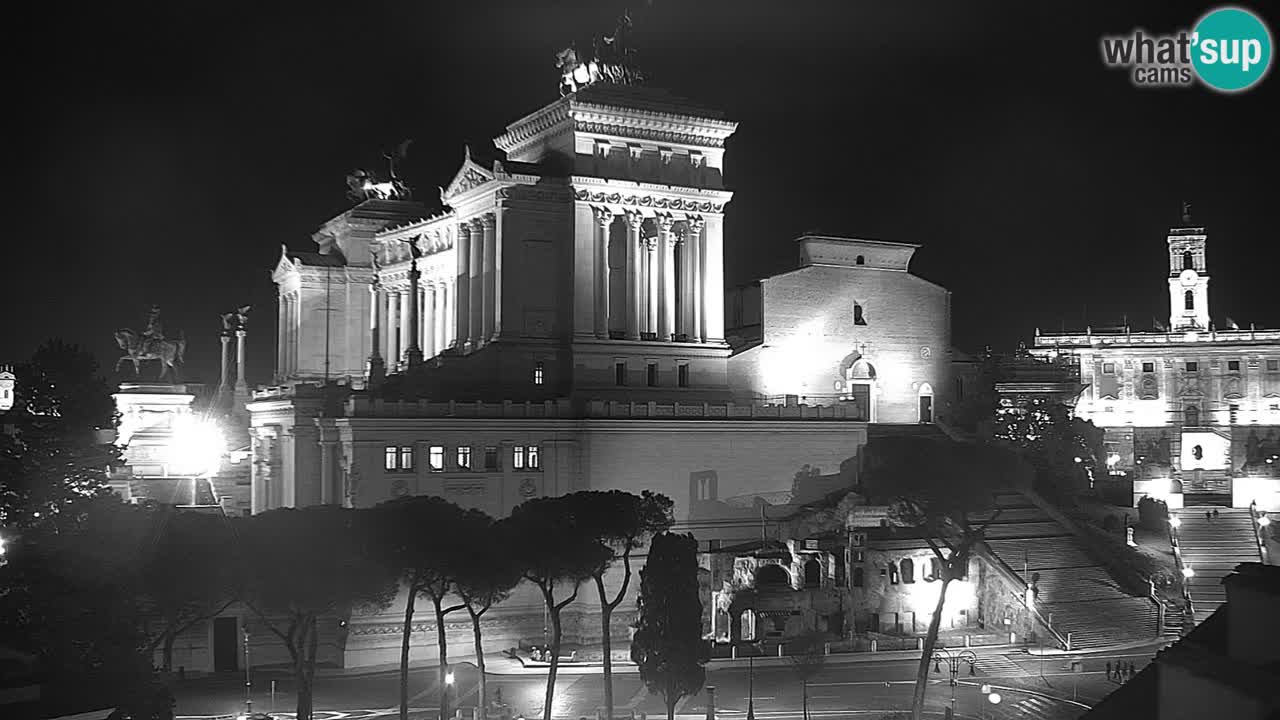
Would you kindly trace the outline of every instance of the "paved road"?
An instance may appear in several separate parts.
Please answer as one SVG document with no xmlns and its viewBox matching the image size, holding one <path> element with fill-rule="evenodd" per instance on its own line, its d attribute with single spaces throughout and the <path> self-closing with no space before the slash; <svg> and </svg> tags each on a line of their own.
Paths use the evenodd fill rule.
<svg viewBox="0 0 1280 720">
<path fill-rule="evenodd" d="M 1071 673 L 1063 656 L 1039 658 L 1021 653 L 980 654 L 975 676 L 962 669 L 954 693 L 959 716 L 1012 720 L 1027 718 L 1073 720 L 1118 686 L 1105 678 L 1105 663 L 1132 662 L 1140 669 L 1151 659 L 1154 649 L 1083 657 L 1085 673 Z M 909 707 L 916 668 L 916 661 L 896 660 L 827 665 L 809 682 L 809 711 L 818 718 L 853 717 Z M 400 690 L 396 672 L 365 676 L 316 678 L 315 706 L 327 720 L 357 720 L 395 715 Z M 244 676 L 223 676 L 188 682 L 178 689 L 178 711 L 187 718 L 234 714 L 244 709 Z M 802 703 L 800 681 L 788 665 L 754 668 L 755 715 L 763 719 L 800 718 Z M 590 674 L 559 677 L 553 714 L 557 718 L 594 717 L 602 699 L 602 675 Z M 546 675 L 489 675 L 490 698 L 497 690 L 517 714 L 540 718 Z M 707 684 L 715 686 L 717 714 L 730 720 L 741 720 L 747 710 L 750 675 L 747 667 L 710 669 Z M 666 716 L 661 697 L 648 694 L 635 673 L 614 675 L 616 716 L 631 710 L 652 716 Z M 286 713 L 293 709 L 292 681 L 286 676 L 255 673 L 253 709 Z M 438 692 L 433 669 L 411 672 L 410 694 L 414 720 L 438 720 Z M 457 666 L 454 705 L 475 705 L 477 676 L 473 666 Z M 929 706 L 939 711 L 952 700 L 945 666 L 941 675 L 932 675 L 927 697 Z M 679 704 L 678 714 L 705 716 L 708 698 L 704 692 Z M 978 687 L 989 682 L 1003 697 L 999 705 L 984 704 Z M 270 680 L 276 679 L 275 705 L 271 706 Z"/>
</svg>

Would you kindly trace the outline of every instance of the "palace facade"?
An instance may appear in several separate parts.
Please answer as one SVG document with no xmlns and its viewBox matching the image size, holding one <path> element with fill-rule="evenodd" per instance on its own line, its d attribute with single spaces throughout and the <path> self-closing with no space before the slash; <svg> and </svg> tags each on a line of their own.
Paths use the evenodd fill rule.
<svg viewBox="0 0 1280 720">
<path fill-rule="evenodd" d="M 311 252 L 283 250 L 273 276 L 280 292 L 276 385 L 256 391 L 250 403 L 253 511 L 328 503 L 364 508 L 403 495 L 430 494 L 501 517 L 528 499 L 590 489 L 652 490 L 672 497 L 679 531 L 694 532 L 706 550 L 759 538 L 759 505 L 788 505 L 826 478 L 850 479 L 871 423 L 932 424 L 947 409 L 934 401 L 935 389 L 950 388 L 950 293 L 909 272 L 915 245 L 828 236 L 800 237 L 798 268 L 726 293 L 724 282 L 725 142 L 737 127 L 721 115 L 655 89 L 595 83 L 512 123 L 485 154 L 469 147 L 436 212 L 406 199 L 371 197 L 322 225 Z M 403 597 L 385 613 L 351 619 L 341 643 L 343 664 L 362 665 L 395 661 Z M 497 650 L 542 637 L 541 599 L 519 594 L 493 611 L 486 641 Z M 585 596 L 565 623 L 568 640 L 589 642 L 601 632 Z M 433 657 L 435 643 L 415 634 L 413 658 Z M 631 612 L 617 612 L 615 632 L 625 639 Z M 457 620 L 458 648 L 469 647 L 469 624 Z"/>
<path fill-rule="evenodd" d="M 1243 329 L 1232 320 L 1211 315 L 1206 228 L 1193 224 L 1185 212 L 1182 224 L 1171 228 L 1167 236 L 1169 308 L 1168 327 L 1159 322 L 1155 331 L 1135 332 L 1129 328 L 1056 334 L 1037 332 L 1032 352 L 1043 358 L 1074 365 L 1085 388 L 1074 408 L 1077 415 L 1105 429 L 1109 478 L 1133 482 L 1133 502 L 1147 496 L 1167 501 L 1173 508 L 1188 504 L 1217 504 L 1246 507 L 1255 501 L 1263 510 L 1280 511 L 1280 330 Z"/>
</svg>

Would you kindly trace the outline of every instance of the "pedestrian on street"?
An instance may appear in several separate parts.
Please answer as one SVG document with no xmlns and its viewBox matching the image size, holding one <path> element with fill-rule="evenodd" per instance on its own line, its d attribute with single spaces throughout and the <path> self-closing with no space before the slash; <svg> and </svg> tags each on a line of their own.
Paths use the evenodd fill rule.
<svg viewBox="0 0 1280 720">
<path fill-rule="evenodd" d="M 1215 519 L 1215 520 L 1219 518 L 1219 510 L 1215 508 L 1212 512 L 1213 519 Z"/>
<path fill-rule="evenodd" d="M 1207 521 L 1211 522 L 1212 520 L 1212 515 L 1211 511 L 1205 511 L 1206 519 Z"/>
<path fill-rule="evenodd" d="M 1107 662 L 1107 679 L 1110 680 L 1111 678 L 1111 662 L 1109 659 Z"/>
</svg>

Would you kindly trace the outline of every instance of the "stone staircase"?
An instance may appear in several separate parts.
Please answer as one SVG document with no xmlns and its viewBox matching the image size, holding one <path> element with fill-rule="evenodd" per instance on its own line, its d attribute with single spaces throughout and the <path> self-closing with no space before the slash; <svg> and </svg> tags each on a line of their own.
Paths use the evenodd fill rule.
<svg viewBox="0 0 1280 720">
<path fill-rule="evenodd" d="M 1262 562 L 1249 509 L 1197 506 L 1175 511 L 1180 523 L 1177 534 L 1182 566 L 1191 568 L 1194 574 L 1183 582 L 1190 595 L 1194 612 L 1194 622 L 1198 625 L 1226 601 L 1222 579 L 1233 571 L 1238 564 L 1246 562 Z M 1216 511 L 1220 514 L 1214 519 L 1206 519 L 1206 513 Z"/>
<path fill-rule="evenodd" d="M 1062 637 L 1070 635 L 1072 649 L 1086 649 L 1151 639 L 1157 635 L 1158 607 L 1148 598 L 1131 596 L 1123 591 L 1100 563 L 1091 558 L 1083 545 L 1068 528 L 1057 522 L 1023 495 L 1011 492 L 997 496 L 997 505 L 1001 510 L 1000 516 L 988 527 L 986 546 L 1017 574 L 1034 583 L 1038 591 L 1036 601 L 1041 614 Z"/>
<path fill-rule="evenodd" d="M 1191 506 L 1211 505 L 1230 507 L 1231 503 L 1232 482 L 1230 474 L 1223 470 L 1189 470 L 1180 474 L 1186 505 Z"/>
</svg>

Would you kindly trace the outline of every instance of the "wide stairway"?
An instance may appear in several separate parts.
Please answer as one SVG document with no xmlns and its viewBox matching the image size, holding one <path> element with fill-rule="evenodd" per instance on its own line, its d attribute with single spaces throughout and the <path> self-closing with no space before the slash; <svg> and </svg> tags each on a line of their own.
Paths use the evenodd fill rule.
<svg viewBox="0 0 1280 720">
<path fill-rule="evenodd" d="M 1177 533 L 1183 567 L 1191 567 L 1193 576 L 1184 580 L 1192 601 L 1195 622 L 1199 624 L 1226 601 L 1222 579 L 1233 571 L 1238 564 L 1246 562 L 1262 562 L 1249 509 L 1197 506 L 1175 511 L 1180 523 Z M 1211 519 L 1205 515 L 1216 510 L 1219 516 Z"/>
<path fill-rule="evenodd" d="M 1001 515 L 987 528 L 987 547 L 1019 576 L 1034 582 L 1038 590 L 1036 600 L 1039 612 L 1064 639 L 1070 634 L 1071 649 L 1086 649 L 1152 639 L 1157 635 L 1158 610 L 1149 598 L 1131 596 L 1123 591 L 1100 563 L 1091 558 L 1080 541 L 1065 527 L 1051 518 L 1019 493 L 1008 493 L 996 496 Z"/>
</svg>

